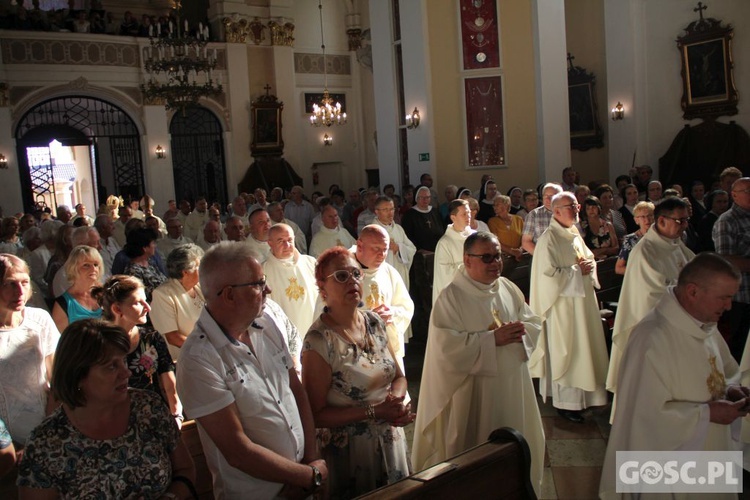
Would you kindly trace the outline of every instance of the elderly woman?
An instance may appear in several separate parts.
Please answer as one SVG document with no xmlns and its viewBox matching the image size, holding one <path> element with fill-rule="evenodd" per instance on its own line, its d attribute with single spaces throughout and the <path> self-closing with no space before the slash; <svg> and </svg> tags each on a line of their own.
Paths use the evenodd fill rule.
<svg viewBox="0 0 750 500">
<path fill-rule="evenodd" d="M 362 297 L 362 272 L 356 259 L 344 247 L 333 247 L 319 256 L 315 272 L 317 284 L 326 307 L 305 337 L 302 359 L 302 380 L 308 394 L 322 452 L 330 473 L 332 498 L 350 498 L 410 475 L 411 468 L 407 455 L 407 443 L 402 427 L 413 421 L 415 416 L 404 402 L 407 386 L 406 381 L 388 345 L 385 325 L 378 315 L 358 308 Z"/>
<path fill-rule="evenodd" d="M 154 290 L 150 316 L 154 328 L 164 336 L 168 344 L 170 353 L 175 361 L 178 361 L 180 349 L 188 335 L 193 329 L 205 302 L 199 283 L 199 265 L 204 253 L 202 249 L 194 244 L 187 244 L 176 247 L 169 255 L 167 259 L 167 268 L 169 280 Z"/>
<path fill-rule="evenodd" d="M 124 248 L 125 254 L 130 258 L 130 262 L 125 268 L 123 274 L 127 274 L 136 277 L 142 281 L 144 286 L 147 301 L 151 302 L 153 290 L 168 280 L 167 278 L 151 260 L 155 255 L 157 250 L 156 242 L 158 238 L 158 233 L 148 228 L 139 228 L 131 231 L 127 234 L 127 242 Z"/>
<path fill-rule="evenodd" d="M 103 318 L 124 329 L 128 333 L 129 345 L 127 352 L 127 366 L 132 372 L 128 383 L 132 387 L 149 390 L 161 396 L 168 406 L 179 427 L 183 421 L 182 406 L 176 393 L 175 365 L 163 337 L 151 327 L 146 326 L 147 316 L 151 309 L 146 300 L 144 286 L 140 280 L 132 276 L 116 275 L 108 279 L 103 285 L 92 292 L 98 299 L 103 311 Z"/>
<path fill-rule="evenodd" d="M 43 420 L 54 401 L 48 401 L 48 390 L 54 353 L 59 337 L 59 333 L 49 313 L 40 309 L 25 306 L 31 293 L 31 283 L 28 266 L 23 260 L 11 254 L 0 254 L 0 275 L 2 282 L 0 293 L 0 392 L 3 396 L 5 422 L 11 435 L 16 443 L 24 444 L 31 430 Z"/>
<path fill-rule="evenodd" d="M 617 210 L 614 209 L 614 192 L 611 186 L 604 184 L 595 189 L 594 194 L 599 200 L 602 206 L 602 218 L 603 218 L 613 225 L 619 242 L 621 242 L 627 232 L 625 223 L 621 213 Z"/>
<path fill-rule="evenodd" d="M 96 299 L 91 295 L 91 290 L 100 284 L 103 264 L 99 252 L 94 248 L 80 244 L 72 250 L 64 266 L 65 274 L 71 285 L 62 295 L 56 298 L 51 315 L 59 331 L 64 330 L 69 324 L 82 319 L 101 317 L 102 311 Z"/>
<path fill-rule="evenodd" d="M 475 231 L 490 231 L 486 222 L 481 221 L 476 218 L 480 208 L 478 202 L 475 198 L 471 197 L 467 197 L 466 200 L 469 204 L 470 212 L 471 216 L 470 227 Z"/>
<path fill-rule="evenodd" d="M 584 200 L 583 209 L 585 214 L 580 221 L 580 225 L 582 230 L 581 234 L 586 244 L 592 251 L 597 260 L 618 254 L 619 250 L 619 243 L 613 226 L 601 216 L 602 208 L 601 204 L 596 197 L 590 196 Z"/>
<path fill-rule="evenodd" d="M 19 467 L 18 485 L 21 498 L 193 498 L 194 467 L 189 452 L 180 438 L 180 432 L 159 397 L 150 392 L 127 387 L 130 371 L 124 359 L 131 343 L 126 332 L 119 327 L 97 320 L 88 319 L 71 324 L 61 336 L 52 375 L 53 394 L 62 404 L 55 412 L 32 432 Z"/>
<path fill-rule="evenodd" d="M 647 232 L 654 222 L 654 203 L 642 201 L 636 204 L 634 211 L 635 215 L 634 217 L 640 228 L 636 232 L 626 235 L 623 241 L 618 258 L 616 262 L 615 271 L 617 274 L 624 275 L 626 270 L 627 262 L 630 253 L 635 245 Z"/>
<path fill-rule="evenodd" d="M 521 217 L 510 213 L 511 204 L 511 200 L 509 196 L 499 195 L 495 198 L 494 205 L 495 216 L 490 219 L 488 225 L 490 230 L 498 239 L 501 245 L 501 252 L 519 261 L 523 253 L 521 246 L 521 239 L 523 231 L 524 222 Z"/>
</svg>

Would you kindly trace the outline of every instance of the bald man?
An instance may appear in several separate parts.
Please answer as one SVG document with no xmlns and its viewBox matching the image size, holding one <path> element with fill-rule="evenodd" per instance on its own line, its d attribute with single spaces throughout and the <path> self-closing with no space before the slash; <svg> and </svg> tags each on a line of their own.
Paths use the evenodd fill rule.
<svg viewBox="0 0 750 500">
<path fill-rule="evenodd" d="M 249 215 L 249 225 L 250 233 L 245 242 L 258 254 L 260 263 L 265 262 L 269 256 L 271 252 L 268 242 L 268 237 L 271 226 L 271 220 L 267 211 L 263 209 L 257 209 Z"/>
</svg>

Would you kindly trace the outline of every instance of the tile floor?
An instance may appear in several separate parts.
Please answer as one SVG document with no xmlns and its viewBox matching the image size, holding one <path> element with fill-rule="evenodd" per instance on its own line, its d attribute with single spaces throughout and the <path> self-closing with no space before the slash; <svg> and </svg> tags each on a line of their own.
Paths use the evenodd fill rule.
<svg viewBox="0 0 750 500">
<path fill-rule="evenodd" d="M 540 499 L 598 499 L 598 488 L 610 426 L 608 422 L 609 416 L 609 407 L 605 407 L 587 410 L 584 415 L 586 420 L 583 424 L 573 423 L 559 416 L 549 400 L 544 404 L 539 397 L 538 401 L 546 438 L 546 448 L 545 465 L 542 488 Z M 405 361 L 410 396 L 418 402 L 419 390 L 424 352 L 424 346 L 417 344 L 409 344 Z M 407 439 L 411 444 L 414 428 L 413 424 L 405 428 Z"/>
</svg>

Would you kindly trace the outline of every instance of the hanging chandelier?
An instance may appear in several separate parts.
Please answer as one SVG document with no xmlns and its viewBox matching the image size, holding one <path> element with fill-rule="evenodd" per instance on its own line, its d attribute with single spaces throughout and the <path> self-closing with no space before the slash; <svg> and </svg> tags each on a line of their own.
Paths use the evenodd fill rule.
<svg viewBox="0 0 750 500">
<path fill-rule="evenodd" d="M 210 52 L 207 47 L 209 39 L 209 29 L 201 23 L 191 33 L 187 20 L 180 22 L 181 4 L 178 0 L 175 6 L 175 22 L 170 21 L 163 31 L 161 24 L 149 27 L 150 46 L 145 49 L 144 66 L 150 76 L 147 82 L 141 85 L 141 90 L 148 101 L 165 101 L 165 109 L 185 109 L 196 104 L 201 97 L 215 96 L 222 93 L 222 83 L 220 73 L 215 81 L 212 75 L 217 63 L 217 50 Z"/>
<path fill-rule="evenodd" d="M 319 0 L 319 12 L 321 35 L 321 46 L 323 58 L 324 80 L 324 89 L 323 96 L 320 102 L 313 104 L 313 110 L 310 116 L 310 123 L 314 126 L 325 126 L 329 127 L 334 124 L 341 125 L 346 123 L 347 119 L 346 113 L 342 111 L 342 107 L 340 103 L 333 100 L 330 96 L 327 87 L 327 63 L 325 50 L 323 20 L 322 9 L 322 0 Z"/>
</svg>

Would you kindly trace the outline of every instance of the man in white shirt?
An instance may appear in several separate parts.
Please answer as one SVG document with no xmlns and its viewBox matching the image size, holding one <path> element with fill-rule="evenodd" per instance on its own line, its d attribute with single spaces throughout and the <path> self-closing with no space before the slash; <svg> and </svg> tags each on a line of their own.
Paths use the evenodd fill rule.
<svg viewBox="0 0 750 500">
<path fill-rule="evenodd" d="M 315 215 L 314 207 L 307 201 L 303 199 L 303 190 L 301 186 L 294 186 L 290 192 L 290 199 L 284 208 L 285 217 L 295 222 L 300 228 L 309 242 L 311 238 L 311 222 Z"/>
<path fill-rule="evenodd" d="M 221 241 L 221 228 L 220 223 L 214 220 L 209 220 L 205 225 L 196 243 L 205 251 Z"/>
<path fill-rule="evenodd" d="M 206 305 L 193 331 L 183 345 L 177 377 L 178 390 L 186 412 L 196 419 L 207 462 L 213 477 L 214 496 L 227 499 L 289 497 L 310 495 L 327 479 L 326 462 L 320 459 L 316 448 L 315 425 L 307 396 L 296 373 L 290 352 L 275 322 L 270 320 L 260 325 L 255 321 L 262 317 L 266 295 L 272 291 L 267 287 L 261 266 L 253 257 L 252 249 L 244 244 L 222 242 L 205 253 L 200 266 L 200 285 L 206 299 Z"/>
<path fill-rule="evenodd" d="M 540 378 L 540 393 L 544 399 L 551 394 L 553 405 L 564 418 L 579 423 L 583 421 L 582 410 L 588 407 L 606 405 L 608 400 L 605 387 L 608 359 L 598 304 L 594 288 L 599 287 L 594 256 L 583 240 L 575 226 L 580 208 L 573 193 L 563 191 L 552 198 L 553 220 L 537 242 L 531 270 L 530 307 L 543 321 L 542 334 L 528 364 L 533 376 Z"/>
<path fill-rule="evenodd" d="M 173 218 L 166 222 L 167 228 L 167 237 L 157 239 L 157 248 L 163 261 L 165 261 L 171 251 L 178 246 L 189 243 L 193 243 L 193 239 L 183 236 L 183 225 L 178 218 Z"/>
<path fill-rule="evenodd" d="M 389 249 L 386 261 L 398 271 L 405 283 L 407 288 L 409 287 L 409 271 L 416 253 L 416 246 L 409 240 L 401 226 L 394 222 L 395 208 L 393 200 L 385 196 L 377 197 L 375 204 L 375 218 L 373 223 L 382 226 L 387 232 L 390 238 Z"/>
<path fill-rule="evenodd" d="M 273 224 L 285 224 L 292 228 L 294 235 L 295 248 L 302 254 L 308 254 L 308 241 L 298 225 L 294 222 L 284 217 L 284 208 L 280 202 L 270 202 L 267 210 Z"/>
<path fill-rule="evenodd" d="M 104 279 L 110 276 L 115 255 L 122 249 L 112 236 L 114 229 L 114 224 L 108 215 L 102 214 L 95 219 L 94 226 L 97 230 L 99 234 L 101 247 L 100 252 L 102 259 L 104 268 L 102 271 L 102 278 Z"/>
<path fill-rule="evenodd" d="M 245 242 L 258 254 L 258 259 L 261 264 L 266 261 L 271 253 L 270 247 L 268 243 L 268 237 L 271 226 L 271 220 L 267 211 L 263 209 L 257 209 L 249 215 L 249 223 L 250 233 Z"/>
<path fill-rule="evenodd" d="M 291 227 L 285 224 L 276 224 L 269 229 L 268 236 L 268 243 L 271 250 L 271 254 L 263 265 L 269 286 L 274 290 L 272 297 L 277 304 L 282 308 L 300 333 L 304 337 L 315 318 L 315 309 L 318 298 L 318 293 L 315 275 L 316 259 L 307 255 L 301 255 L 296 249 L 294 243 L 294 235 Z"/>
<path fill-rule="evenodd" d="M 321 213 L 321 217 L 322 225 L 320 230 L 314 235 L 310 245 L 310 255 L 316 258 L 324 251 L 329 248 L 336 246 L 341 246 L 345 248 L 349 248 L 356 242 L 347 230 L 341 227 L 337 210 L 334 206 L 329 205 L 324 207 Z"/>
<path fill-rule="evenodd" d="M 375 204 L 378 197 L 378 192 L 374 190 L 368 190 L 364 198 L 364 210 L 357 216 L 357 234 L 359 234 L 365 226 L 374 222 L 376 216 L 375 211 Z"/>
<path fill-rule="evenodd" d="M 245 233 L 245 226 L 242 219 L 238 216 L 230 216 L 227 220 L 224 226 L 224 232 L 226 236 L 226 240 L 231 241 L 240 242 L 244 242 L 246 238 Z"/>
<path fill-rule="evenodd" d="M 194 241 L 196 240 L 205 223 L 209 218 L 207 201 L 206 201 L 205 197 L 200 197 L 196 202 L 195 209 L 186 219 L 184 224 L 186 237 Z"/>
<path fill-rule="evenodd" d="M 456 272 L 463 262 L 463 245 L 466 238 L 475 231 L 470 227 L 471 217 L 470 207 L 466 200 L 459 199 L 451 202 L 449 206 L 449 212 L 452 223 L 448 225 L 444 235 L 439 240 L 435 250 L 432 301 L 434 305 L 440 293 L 447 285 L 451 283 Z"/>
</svg>

